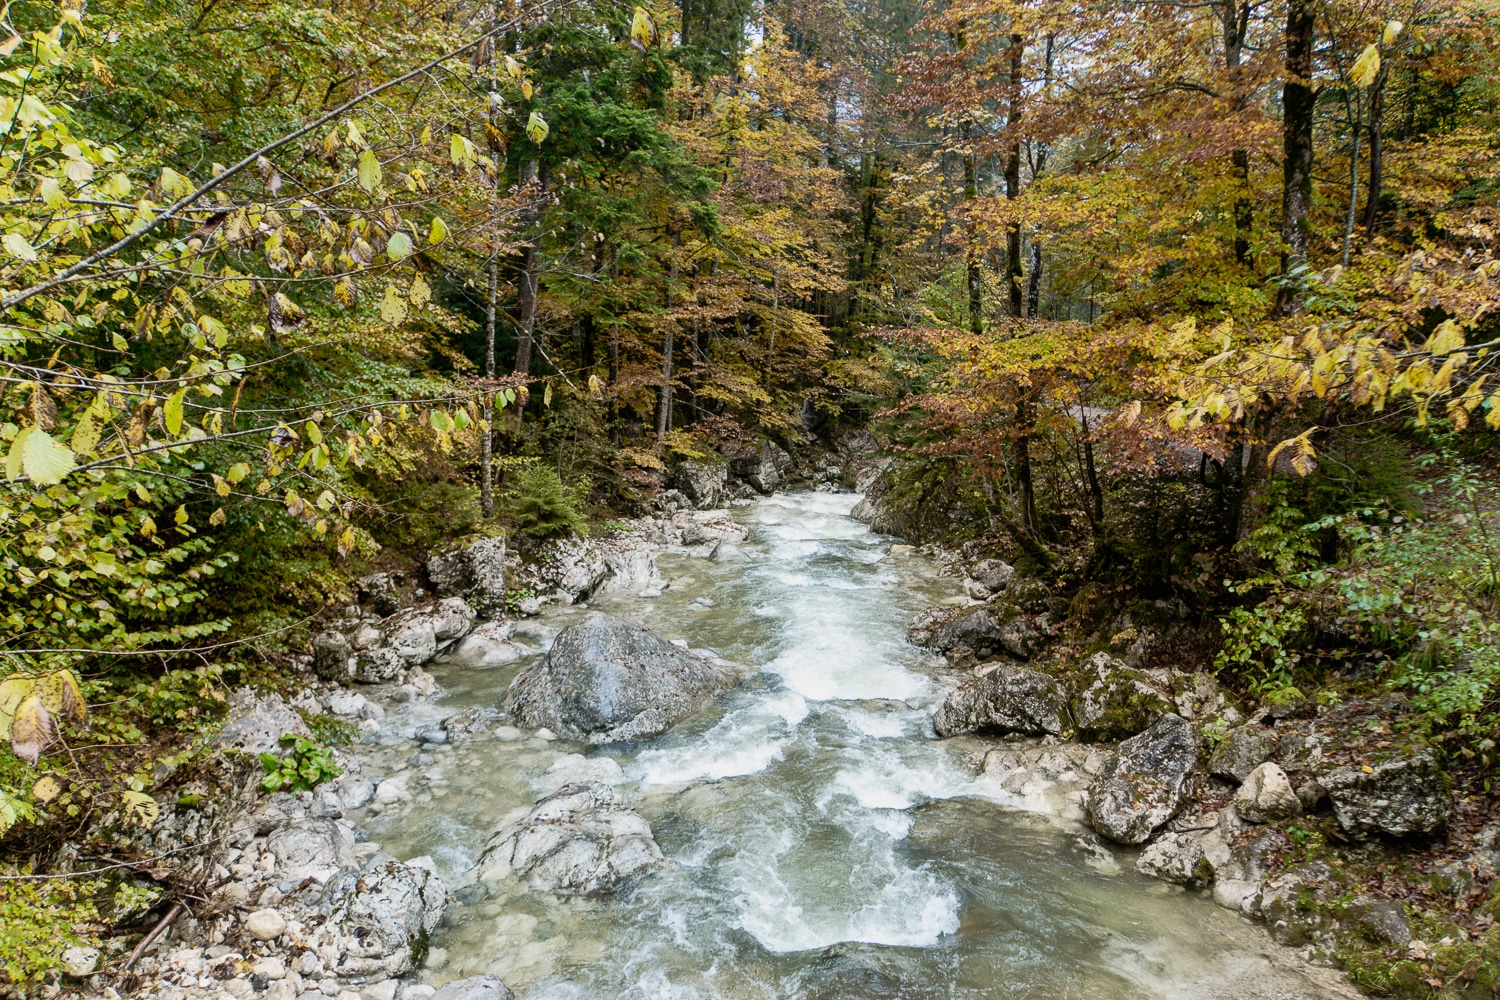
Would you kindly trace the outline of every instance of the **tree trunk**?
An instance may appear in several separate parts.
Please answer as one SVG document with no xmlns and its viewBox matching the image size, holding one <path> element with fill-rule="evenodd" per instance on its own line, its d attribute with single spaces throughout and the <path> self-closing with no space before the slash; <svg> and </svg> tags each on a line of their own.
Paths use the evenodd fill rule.
<svg viewBox="0 0 1500 1000">
<path fill-rule="evenodd" d="M 1293 315 L 1303 307 L 1302 283 L 1309 262 L 1308 251 L 1309 235 L 1307 218 L 1311 197 L 1314 152 L 1313 137 L 1315 94 L 1312 83 L 1315 11 L 1313 0 L 1290 0 L 1285 29 L 1285 79 L 1283 89 L 1283 138 L 1284 156 L 1282 236 L 1285 247 L 1284 280 L 1278 295 L 1277 308 L 1282 315 Z"/>
<path fill-rule="evenodd" d="M 976 336 L 983 334 L 982 291 L 982 275 L 979 256 L 971 225 L 966 225 L 966 275 L 968 320 L 970 332 Z M 963 154 L 964 200 L 972 211 L 978 195 L 976 163 L 972 151 L 968 146 L 971 128 L 967 118 L 962 125 L 962 135 L 966 146 Z"/>
<path fill-rule="evenodd" d="M 532 159 L 522 164 L 521 183 L 523 188 L 536 180 L 539 189 L 531 196 L 539 208 L 528 211 L 529 221 L 533 223 L 528 243 L 523 253 L 520 286 L 518 292 L 519 318 L 518 343 L 513 373 L 524 376 L 529 373 L 532 358 L 537 308 L 540 259 L 539 205 L 541 194 L 545 189 L 545 178 L 540 175 L 538 160 Z"/>
<path fill-rule="evenodd" d="M 1383 157 L 1383 125 L 1384 95 L 1387 71 L 1383 65 L 1371 90 L 1369 130 L 1369 179 L 1363 221 L 1368 236 L 1373 236 L 1378 214 L 1382 183 Z"/>
<path fill-rule="evenodd" d="M 1028 291 L 1026 313 L 1028 319 L 1037 319 L 1039 314 L 1039 302 L 1041 289 L 1042 267 L 1042 251 L 1041 244 L 1034 231 L 1031 243 L 1031 267 L 1028 279 Z"/>
<path fill-rule="evenodd" d="M 483 430 L 481 444 L 481 507 L 486 518 L 493 514 L 493 461 L 494 407 L 492 394 L 487 392 L 483 412 Z M 491 381 L 496 377 L 495 345 L 498 283 L 498 246 L 492 250 L 487 269 L 485 377 Z"/>
<path fill-rule="evenodd" d="M 1023 312 L 1022 289 L 1021 234 L 1019 222 L 1012 222 L 1007 230 L 1007 281 L 1009 288 L 1009 309 L 1011 317 L 1020 318 Z M 1010 84 L 1008 128 L 1015 134 L 1021 116 L 1023 36 L 1018 33 L 1010 35 Z M 1014 200 L 1020 196 L 1020 135 L 1013 134 L 1010 153 L 1004 172 L 1007 199 Z"/>
<path fill-rule="evenodd" d="M 673 397 L 673 357 L 675 334 L 675 322 L 670 315 L 673 302 L 673 286 L 678 274 L 677 260 L 674 252 L 664 292 L 664 303 L 667 313 L 663 346 L 662 380 L 659 388 L 656 427 L 658 456 L 663 454 L 666 434 L 671 428 Z M 673 232 L 672 243 L 674 250 L 680 246 L 680 233 Z"/>
<path fill-rule="evenodd" d="M 1235 226 L 1234 255 L 1237 264 L 1251 265 L 1249 237 L 1253 226 L 1253 211 L 1249 186 L 1249 151 L 1242 148 L 1231 151 L 1231 162 L 1239 190 L 1233 208 Z M 1247 2 L 1236 7 L 1234 0 L 1224 0 L 1219 7 L 1225 53 L 1225 64 L 1235 90 L 1236 104 L 1243 100 L 1239 90 L 1240 67 L 1251 8 Z"/>
<path fill-rule="evenodd" d="M 1355 89 L 1352 100 L 1345 99 L 1351 123 L 1351 147 L 1349 177 L 1350 189 L 1347 205 L 1346 218 L 1342 240 L 1341 265 L 1347 267 L 1349 263 L 1353 229 L 1354 229 L 1358 198 L 1361 110 L 1359 92 Z"/>
</svg>

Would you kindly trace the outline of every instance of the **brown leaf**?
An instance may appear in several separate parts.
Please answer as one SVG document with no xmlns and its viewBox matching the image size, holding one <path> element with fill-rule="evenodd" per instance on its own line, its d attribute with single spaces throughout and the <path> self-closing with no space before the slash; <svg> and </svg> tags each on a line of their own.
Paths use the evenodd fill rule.
<svg viewBox="0 0 1500 1000">
<path fill-rule="evenodd" d="M 21 412 L 24 421 L 30 425 L 35 426 L 44 431 L 52 431 L 56 422 L 57 408 L 55 402 L 40 383 L 34 383 L 29 402 Z"/>
</svg>

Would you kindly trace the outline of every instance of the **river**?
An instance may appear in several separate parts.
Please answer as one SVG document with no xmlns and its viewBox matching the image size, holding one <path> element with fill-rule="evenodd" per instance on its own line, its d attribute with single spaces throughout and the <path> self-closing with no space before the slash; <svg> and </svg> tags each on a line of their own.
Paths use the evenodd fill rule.
<svg viewBox="0 0 1500 1000">
<path fill-rule="evenodd" d="M 357 817 L 371 839 L 400 859 L 429 855 L 449 886 L 462 886 L 487 838 L 507 816 L 551 789 L 546 771 L 565 753 L 609 755 L 623 768 L 625 797 L 650 821 L 668 864 L 607 898 L 562 900 L 509 883 L 462 888 L 433 944 L 439 951 L 431 982 L 481 973 L 496 973 L 525 1000 L 616 998 L 1086 998 L 1323 997 L 1348 995 L 1327 970 L 1303 970 L 1256 927 L 1200 896 L 1134 874 L 1132 852 L 1116 852 L 1070 821 L 1028 810 L 965 764 L 981 740 L 935 740 L 929 720 L 945 691 L 934 679 L 942 661 L 904 642 L 905 624 L 922 608 L 958 598 L 959 585 L 918 554 L 891 554 L 891 541 L 849 517 L 855 495 L 780 494 L 734 512 L 751 530 L 742 564 L 663 554 L 658 563 L 670 586 L 660 598 L 609 593 L 589 605 L 761 669 L 751 681 L 720 698 L 714 709 L 657 741 L 592 750 L 500 727 L 493 736 L 417 751 L 408 739 L 362 748 L 367 771 L 411 774 L 416 801 Z M 397 734 L 464 707 L 497 704 L 519 665 L 489 670 L 435 671 L 444 693 L 393 714 L 386 731 Z M 584 609 L 554 607 L 516 636 L 540 649 Z"/>
</svg>

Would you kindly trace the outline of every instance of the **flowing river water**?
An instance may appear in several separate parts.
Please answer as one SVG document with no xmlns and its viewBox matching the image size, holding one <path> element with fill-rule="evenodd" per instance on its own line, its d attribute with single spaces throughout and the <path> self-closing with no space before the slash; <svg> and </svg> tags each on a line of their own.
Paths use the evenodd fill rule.
<svg viewBox="0 0 1500 1000">
<path fill-rule="evenodd" d="M 905 626 L 916 611 L 958 597 L 957 583 L 919 555 L 890 553 L 891 541 L 849 517 L 856 495 L 796 494 L 769 498 L 734 513 L 749 527 L 748 562 L 727 563 L 663 554 L 658 563 L 670 586 L 660 598 L 606 594 L 589 605 L 761 669 L 757 677 L 720 698 L 713 709 L 660 739 L 594 750 L 499 727 L 495 734 L 418 752 L 408 739 L 365 748 L 365 770 L 389 777 L 405 772 L 416 800 L 359 817 L 369 837 L 399 859 L 429 855 L 449 886 L 460 886 L 502 818 L 552 789 L 547 771 L 564 754 L 609 755 L 624 771 L 623 796 L 650 821 L 668 864 L 604 899 L 561 899 L 510 882 L 462 888 L 433 944 L 447 960 L 427 973 L 432 982 L 481 973 L 498 974 L 524 1000 L 619 998 L 1080 998 L 1327 997 L 1348 995 L 1327 970 L 1302 969 L 1255 927 L 1204 898 L 1134 874 L 1132 853 L 1112 851 L 1076 824 L 1027 809 L 964 763 L 980 740 L 935 740 L 929 717 L 946 692 L 934 679 L 942 661 L 904 641 Z M 394 713 L 385 728 L 400 731 L 465 707 L 496 705 L 519 665 L 488 670 L 435 671 L 444 694 Z M 529 622 L 517 639 L 540 648 L 584 610 L 566 607 Z"/>
</svg>

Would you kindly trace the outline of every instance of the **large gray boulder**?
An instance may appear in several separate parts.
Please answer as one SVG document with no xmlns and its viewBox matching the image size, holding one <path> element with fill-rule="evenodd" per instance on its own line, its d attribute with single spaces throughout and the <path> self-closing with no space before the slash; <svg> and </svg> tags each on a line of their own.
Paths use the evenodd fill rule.
<svg viewBox="0 0 1500 1000">
<path fill-rule="evenodd" d="M 728 468 L 725 464 L 713 462 L 683 461 L 674 471 L 673 484 L 697 509 L 708 509 L 722 507 L 728 503 L 729 495 L 727 484 Z"/>
<path fill-rule="evenodd" d="M 992 593 L 997 593 L 1005 589 L 1015 575 L 1015 569 L 1010 564 L 998 559 L 984 559 L 975 564 L 970 571 L 970 577 Z"/>
<path fill-rule="evenodd" d="M 1027 735 L 1061 734 L 1067 726 L 1067 700 L 1062 688 L 1052 676 L 1024 667 L 1001 667 L 965 683 L 952 692 L 934 715 L 933 724 L 938 735 L 945 737 L 971 732 L 1016 733 Z"/>
<path fill-rule="evenodd" d="M 1117 842 L 1131 845 L 1145 843 L 1153 832 L 1175 816 L 1193 791 L 1191 775 L 1199 754 L 1198 738 L 1189 722 L 1170 712 L 1161 716 L 1151 728 L 1121 743 L 1089 787 L 1084 813 L 1097 833 Z"/>
<path fill-rule="evenodd" d="M 1409 756 L 1394 757 L 1372 766 L 1341 768 L 1319 777 L 1318 781 L 1327 792 L 1338 822 L 1352 836 L 1368 839 L 1378 835 L 1397 837 L 1434 835 L 1447 828 L 1452 809 L 1452 782 L 1440 766 L 1434 751 L 1423 749 Z"/>
<path fill-rule="evenodd" d="M 284 756 L 290 749 L 280 741 L 285 734 L 311 739 L 312 734 L 299 714 L 275 694 L 261 697 L 246 689 L 231 696 L 229 720 L 212 741 L 216 747 L 241 749 L 251 754 L 270 753 Z"/>
<path fill-rule="evenodd" d="M 428 580 L 439 597 L 465 598 L 483 618 L 490 619 L 502 616 L 505 611 L 507 546 L 504 537 L 481 538 L 463 548 L 430 554 L 427 563 Z"/>
<path fill-rule="evenodd" d="M 780 486 L 787 471 L 796 464 L 791 456 L 775 442 L 765 440 L 755 449 L 746 447 L 731 457 L 730 466 L 733 472 L 763 494 L 770 494 Z"/>
<path fill-rule="evenodd" d="M 1278 739 L 1276 732 L 1254 723 L 1247 723 L 1228 731 L 1215 749 L 1209 760 L 1208 767 L 1210 775 L 1242 783 L 1256 767 L 1269 760 L 1277 753 Z"/>
<path fill-rule="evenodd" d="M 394 651 L 407 666 L 420 666 L 431 660 L 441 647 L 445 647 L 468 634 L 477 617 L 475 610 L 461 598 L 448 597 L 426 606 L 405 611 L 387 626 L 385 647 Z"/>
<path fill-rule="evenodd" d="M 512 1000 L 513 994 L 500 979 L 493 976 L 474 976 L 448 983 L 441 987 L 431 996 L 429 1000 Z"/>
<path fill-rule="evenodd" d="M 501 829 L 487 846 L 480 861 L 481 879 L 494 881 L 511 875 L 525 879 L 534 888 L 563 895 L 597 895 L 613 891 L 620 883 L 659 864 L 664 858 L 645 819 L 621 805 L 617 791 L 605 783 L 570 784 L 541 800 L 525 817 Z"/>
<path fill-rule="evenodd" d="M 1171 691 L 1146 673 L 1133 668 L 1101 651 L 1085 662 L 1073 678 L 1072 716 L 1080 738 L 1089 741 L 1108 741 L 1128 738 L 1146 729 L 1164 714 L 1175 710 Z"/>
<path fill-rule="evenodd" d="M 426 953 L 430 936 L 440 924 L 447 902 L 446 888 L 436 875 L 425 869 L 391 861 L 376 865 L 368 871 L 346 871 L 328 883 L 319 903 L 339 954 L 336 974 L 346 977 L 383 973 L 388 976 L 399 976 L 411 971 Z"/>
<path fill-rule="evenodd" d="M 560 633 L 546 656 L 524 670 L 511 682 L 504 709 L 529 728 L 548 728 L 556 734 L 597 744 L 655 737 L 702 710 L 718 693 L 741 680 L 741 671 L 732 664 L 682 649 L 650 629 L 594 611 Z"/>
</svg>

